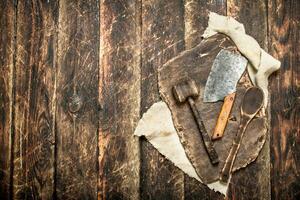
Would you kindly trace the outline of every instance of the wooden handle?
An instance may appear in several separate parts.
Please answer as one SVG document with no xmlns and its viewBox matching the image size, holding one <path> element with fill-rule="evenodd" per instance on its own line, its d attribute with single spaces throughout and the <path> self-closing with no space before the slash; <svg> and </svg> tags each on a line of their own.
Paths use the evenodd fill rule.
<svg viewBox="0 0 300 200">
<path fill-rule="evenodd" d="M 237 134 L 236 135 L 233 140 L 233 144 L 231 148 L 220 175 L 220 181 L 225 182 L 227 182 L 229 178 L 233 168 L 235 160 L 241 144 L 241 141 L 246 130 L 246 128 L 250 121 L 251 121 L 261 108 L 263 104 L 263 94 L 262 90 L 256 87 L 250 87 L 252 88 L 248 88 L 244 96 L 241 107 L 241 114 L 240 123 Z"/>
<path fill-rule="evenodd" d="M 236 93 L 235 92 L 225 97 L 223 105 L 221 109 L 221 111 L 218 117 L 216 125 L 213 133 L 212 138 L 214 140 L 221 138 L 223 135 L 227 124 L 230 113 L 234 102 Z"/>
<path fill-rule="evenodd" d="M 201 117 L 200 113 L 195 104 L 194 100 L 190 97 L 189 96 L 188 101 L 190 106 L 193 113 L 194 118 L 196 122 L 200 133 L 206 150 L 210 159 L 211 163 L 214 165 L 219 163 L 219 160 L 218 155 L 215 149 L 214 148 L 211 138 L 208 133 L 205 127 Z"/>
<path fill-rule="evenodd" d="M 245 132 L 247 126 L 250 120 L 249 119 L 251 118 L 242 118 L 241 121 L 238 131 L 233 141 L 233 143 L 222 170 L 220 176 L 220 181 L 223 182 L 227 182 L 231 173 L 236 157 L 240 146 L 241 140 Z"/>
</svg>

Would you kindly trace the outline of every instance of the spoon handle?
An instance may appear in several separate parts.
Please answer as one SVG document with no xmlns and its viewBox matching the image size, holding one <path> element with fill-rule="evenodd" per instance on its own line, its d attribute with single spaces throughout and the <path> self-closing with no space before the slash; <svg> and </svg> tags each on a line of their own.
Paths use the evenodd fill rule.
<svg viewBox="0 0 300 200">
<path fill-rule="evenodd" d="M 232 169 L 240 146 L 241 140 L 245 132 L 247 126 L 250 120 L 248 117 L 244 116 L 243 116 L 240 123 L 237 134 L 236 135 L 233 141 L 233 144 L 231 148 L 228 156 L 226 160 L 223 168 L 220 175 L 220 181 L 225 182 L 229 181 L 228 180 Z"/>
</svg>

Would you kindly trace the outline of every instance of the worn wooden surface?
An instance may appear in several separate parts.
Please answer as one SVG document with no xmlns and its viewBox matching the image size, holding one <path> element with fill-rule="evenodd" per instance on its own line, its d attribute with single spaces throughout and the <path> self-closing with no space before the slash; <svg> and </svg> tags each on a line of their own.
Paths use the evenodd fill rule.
<svg viewBox="0 0 300 200">
<path fill-rule="evenodd" d="M 1 15 L 0 20 L 0 185 L 0 194 L 1 198 L 5 199 L 9 199 L 12 194 L 12 172 L 13 168 L 12 159 L 12 143 L 14 127 L 12 123 L 13 123 L 13 102 L 14 104 L 13 95 L 13 76 L 15 57 L 15 23 L 15 9 L 13 1 L 0 1 L 0 11 Z"/>
<path fill-rule="evenodd" d="M 281 61 L 282 65 L 280 70 L 273 78 L 271 82 L 271 138 L 270 142 L 271 158 L 271 192 L 274 199 L 300 199 L 300 178 L 299 174 L 300 164 L 300 84 L 300 9 L 300 1 L 294 0 L 285 1 L 277 0 L 273 0 L 268 2 L 269 46 L 269 51 L 277 58 Z"/>
<path fill-rule="evenodd" d="M 97 139 L 99 122 L 98 84 L 99 62 L 99 6 L 97 1 L 68 1 L 61 0 L 59 3 L 59 11 L 56 60 L 57 61 L 55 85 L 56 89 L 56 114 L 55 118 L 56 142 L 56 197 L 59 199 L 93 199 L 97 198 L 97 181 L 98 165 L 97 159 L 98 153 L 97 149 L 98 143 Z"/>
<path fill-rule="evenodd" d="M 207 22 L 207 11 L 211 10 L 223 14 L 234 16 L 244 24 L 247 32 L 256 38 L 262 47 L 268 51 L 282 62 L 282 69 L 271 77 L 271 100 L 269 113 L 271 120 L 269 136 L 268 140 L 256 162 L 234 175 L 230 186 L 228 199 L 299 199 L 300 194 L 299 163 L 300 158 L 299 139 L 299 91 L 300 2 L 296 0 L 240 0 L 215 0 L 209 1 L 187 0 L 146 0 L 88 1 L 44 0 L 38 1 L 2 0 L 0 4 L 0 138 L 0 199 L 7 199 L 223 199 L 222 195 L 216 193 L 184 174 L 161 155 L 144 139 L 133 138 L 132 133 L 141 115 L 155 102 L 160 100 L 157 82 L 157 68 L 181 52 L 198 44 Z"/>
<path fill-rule="evenodd" d="M 169 1 L 151 0 L 147 0 L 145 1 L 141 1 L 141 28 L 141 45 L 142 49 L 141 54 L 141 108 L 140 117 L 154 103 L 160 100 L 158 89 L 157 74 L 157 68 L 171 58 L 175 56 L 184 49 L 184 24 L 183 19 L 184 11 L 183 2 L 180 0 Z M 182 172 L 174 166 L 167 160 L 143 138 L 141 138 L 140 156 L 141 160 L 140 185 L 140 195 L 141 199 L 153 199 L 154 197 L 158 199 L 180 199 L 184 195 L 183 180 L 184 176 Z"/>
<path fill-rule="evenodd" d="M 52 107 L 55 103 L 53 98 L 55 94 L 54 88 L 55 64 L 53 57 L 55 48 L 55 37 L 57 17 L 57 2 L 53 1 L 51 3 L 31 1 L 23 1 L 17 3 L 16 12 L 16 48 L 13 87 L 14 98 L 13 127 L 13 160 L 14 164 L 13 169 L 13 186 L 12 197 L 15 199 L 36 199 L 43 198 L 48 199 L 53 197 L 54 191 L 54 157 L 55 139 L 53 127 L 55 111 Z"/>
<path fill-rule="evenodd" d="M 139 119 L 140 111 L 140 86 L 141 82 L 140 67 L 140 35 L 141 31 L 140 22 L 140 3 L 132 0 L 122 0 L 120 1 L 100 1 L 100 20 L 102 20 L 100 27 L 100 81 L 99 86 L 100 94 L 99 99 L 101 107 L 100 113 L 99 150 L 99 170 L 100 170 L 98 183 L 99 187 L 98 195 L 99 199 L 139 199 L 139 147 L 138 138 L 134 138 L 132 134 Z"/>
<path fill-rule="evenodd" d="M 199 97 L 195 98 L 195 102 L 200 112 L 208 133 L 212 133 L 216 123 L 222 104 L 221 102 L 209 103 L 205 103 L 202 101 L 205 85 L 214 59 L 221 49 L 226 48 L 235 51 L 235 47 L 229 38 L 219 34 L 204 40 L 195 47 L 183 53 L 159 67 L 158 80 L 159 78 L 159 90 L 162 97 L 170 109 L 173 117 L 173 121 L 186 153 L 194 166 L 200 178 L 206 183 L 211 183 L 219 179 L 219 174 L 224 164 L 230 149 L 232 145 L 232 141 L 238 129 L 240 118 L 240 107 L 243 95 L 246 89 L 251 86 L 248 76 L 244 75 L 239 82 L 237 89 L 237 97 L 234 103 L 231 118 L 228 122 L 227 128 L 225 132 L 226 136 L 221 140 L 214 141 L 214 146 L 218 154 L 220 163 L 214 166 L 210 161 L 200 135 L 189 105 L 185 103 L 178 104 L 172 93 L 172 87 L 181 82 L 182 77 L 189 77 L 195 81 L 200 91 Z M 263 117 L 258 117 L 250 123 L 247 130 L 234 166 L 234 170 L 241 168 L 255 159 L 265 141 L 267 129 L 266 128 L 266 119 Z"/>
<path fill-rule="evenodd" d="M 229 199 L 270 199 L 271 196 L 270 191 L 270 157 L 269 138 L 271 133 L 267 134 L 266 142 L 255 163 L 250 165 L 246 168 L 241 170 L 234 175 L 231 182 L 229 186 Z M 268 43 L 267 10 L 267 6 L 266 1 L 258 1 L 244 0 L 240 1 L 236 0 L 227 0 L 227 15 L 231 16 L 235 18 L 244 24 L 246 32 L 257 40 L 261 47 L 267 51 L 268 51 Z"/>
<path fill-rule="evenodd" d="M 203 1 L 193 0 L 184 0 L 185 12 L 184 18 L 185 26 L 185 49 L 187 50 L 192 48 L 196 46 L 201 40 L 201 35 L 204 31 L 207 26 L 208 20 L 207 15 L 208 11 L 213 11 L 223 15 L 227 14 L 226 13 L 226 1 L 220 0 Z M 209 189 L 206 185 L 200 184 L 196 180 L 191 178 L 187 175 L 185 175 L 184 184 L 184 195 L 185 199 L 223 199 L 224 197 L 219 193 L 217 193 Z"/>
</svg>

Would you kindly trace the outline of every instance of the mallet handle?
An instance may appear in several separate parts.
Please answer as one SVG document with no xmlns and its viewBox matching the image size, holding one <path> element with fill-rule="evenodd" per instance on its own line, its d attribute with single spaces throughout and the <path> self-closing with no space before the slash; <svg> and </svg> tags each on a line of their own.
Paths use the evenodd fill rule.
<svg viewBox="0 0 300 200">
<path fill-rule="evenodd" d="M 204 145 L 209 157 L 212 164 L 216 164 L 219 162 L 218 155 L 214 148 L 213 144 L 209 135 L 203 123 L 199 110 L 198 110 L 194 101 L 192 97 L 189 97 L 188 100 L 190 106 L 193 113 L 194 118 L 197 124 L 199 130 L 201 134 L 202 140 L 203 138 Z"/>
</svg>

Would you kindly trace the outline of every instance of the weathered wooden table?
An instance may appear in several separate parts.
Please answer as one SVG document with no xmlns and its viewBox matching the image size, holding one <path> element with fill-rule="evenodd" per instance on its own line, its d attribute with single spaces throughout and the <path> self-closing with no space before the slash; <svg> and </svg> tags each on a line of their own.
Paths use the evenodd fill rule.
<svg viewBox="0 0 300 200">
<path fill-rule="evenodd" d="M 139 140 L 132 135 L 138 121 L 144 112 L 155 102 L 160 100 L 157 83 L 157 67 L 186 49 L 190 49 L 201 41 L 201 36 L 207 24 L 206 12 L 210 10 L 218 13 L 233 16 L 245 25 L 246 31 L 258 40 L 261 46 L 282 62 L 282 69 L 271 77 L 270 120 L 269 138 L 256 162 L 235 175 L 230 186 L 229 199 L 300 199 L 300 48 L 300 0 L 209 0 L 113 0 L 109 1 L 77 0 L 44 0 L 38 1 L 0 0 L 0 158 L 0 199 L 162 199 L 224 199 L 221 195 L 212 191 L 185 175 L 164 158 L 144 139 Z"/>
</svg>

